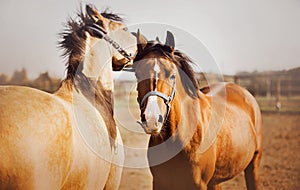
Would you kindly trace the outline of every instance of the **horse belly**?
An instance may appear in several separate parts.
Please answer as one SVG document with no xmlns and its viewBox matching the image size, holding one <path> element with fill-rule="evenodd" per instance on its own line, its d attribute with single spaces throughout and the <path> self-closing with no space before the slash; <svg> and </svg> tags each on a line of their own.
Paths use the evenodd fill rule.
<svg viewBox="0 0 300 190">
<path fill-rule="evenodd" d="M 77 139 L 75 144 L 76 148 L 75 154 L 72 167 L 69 175 L 67 179 L 62 188 L 62 190 L 77 189 L 83 190 L 98 189 L 98 190 L 107 188 L 108 189 L 118 189 L 120 183 L 122 170 L 122 166 L 124 161 L 124 153 L 122 147 L 122 141 L 118 141 L 119 148 L 116 153 L 111 151 L 111 147 L 107 147 L 106 157 L 105 158 L 97 153 L 90 147 L 82 140 L 76 138 Z M 119 134 L 118 132 L 118 137 L 120 138 Z M 104 154 L 103 150 L 101 154 Z M 76 134 L 76 136 L 80 134 Z"/>
<path fill-rule="evenodd" d="M 61 189 L 63 190 L 76 189 L 80 190 L 99 189 L 104 189 L 107 180 L 111 165 L 110 163 L 104 160 L 100 159 L 95 154 L 90 152 L 91 153 L 85 152 L 88 154 L 82 156 L 74 162 L 74 165 L 73 165 L 66 181 Z"/>
<path fill-rule="evenodd" d="M 248 165 L 252 159 L 256 148 L 256 141 L 255 134 L 253 133 L 251 120 L 250 120 L 248 115 L 243 112 L 241 112 L 235 114 L 237 114 L 240 118 L 233 121 L 225 121 L 227 122 L 226 126 L 231 126 L 223 128 L 220 132 L 224 135 L 218 140 L 217 145 L 217 152 L 216 169 L 213 178 L 218 179 L 218 181 L 224 181 L 232 178 L 243 171 Z"/>
</svg>

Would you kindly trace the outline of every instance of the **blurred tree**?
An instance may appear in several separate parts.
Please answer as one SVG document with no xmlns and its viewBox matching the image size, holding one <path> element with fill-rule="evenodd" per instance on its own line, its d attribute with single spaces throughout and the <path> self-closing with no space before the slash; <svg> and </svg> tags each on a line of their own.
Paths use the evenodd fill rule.
<svg viewBox="0 0 300 190">
<path fill-rule="evenodd" d="M 26 85 L 26 86 L 30 85 L 30 82 L 28 78 L 26 69 L 24 68 L 20 71 L 14 71 L 13 75 L 10 82 L 9 82 L 10 84 L 19 85 Z"/>
<path fill-rule="evenodd" d="M 0 74 L 0 85 L 4 85 L 9 83 L 10 78 L 6 75 L 4 74 Z"/>
<path fill-rule="evenodd" d="M 49 91 L 52 85 L 52 80 L 49 75 L 48 72 L 44 72 L 46 73 L 41 73 L 38 77 L 38 78 L 33 81 L 32 86 L 35 88 L 40 89 L 45 91 Z"/>
<path fill-rule="evenodd" d="M 32 87 L 49 92 L 54 92 L 59 86 L 61 81 L 59 79 L 53 78 L 50 77 L 48 72 L 44 72 L 46 73 L 42 73 L 38 76 L 39 77 L 35 79 L 32 84 Z"/>
</svg>

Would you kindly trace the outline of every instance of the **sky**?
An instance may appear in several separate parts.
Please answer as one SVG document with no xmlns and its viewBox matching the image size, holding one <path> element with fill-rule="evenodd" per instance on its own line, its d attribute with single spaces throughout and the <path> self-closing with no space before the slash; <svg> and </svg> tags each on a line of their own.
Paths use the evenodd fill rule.
<svg viewBox="0 0 300 190">
<path fill-rule="evenodd" d="M 139 28 L 150 40 L 157 36 L 164 40 L 166 30 L 170 30 L 175 34 L 176 47 L 186 53 L 205 71 L 209 71 L 211 62 L 215 62 L 221 73 L 226 74 L 233 74 L 240 71 L 257 71 L 289 69 L 300 66 L 300 0 L 294 0 L 208 0 L 192 0 L 188 1 L 176 0 L 153 0 L 149 1 L 135 0 L 99 0 L 95 1 L 63 0 L 0 0 L 0 73 L 12 74 L 14 70 L 26 68 L 30 78 L 37 77 L 41 72 L 49 71 L 50 75 L 57 77 L 63 77 L 65 73 L 65 60 L 61 56 L 62 52 L 58 47 L 59 34 L 64 28 L 64 24 L 69 17 L 74 17 L 81 3 L 94 3 L 99 10 L 109 9 L 115 13 L 119 13 L 126 19 L 126 23 L 131 30 Z"/>
</svg>

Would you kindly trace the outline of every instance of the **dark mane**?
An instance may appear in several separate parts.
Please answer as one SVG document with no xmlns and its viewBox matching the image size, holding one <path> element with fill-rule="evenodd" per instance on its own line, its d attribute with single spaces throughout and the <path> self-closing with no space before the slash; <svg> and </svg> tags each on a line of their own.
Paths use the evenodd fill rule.
<svg viewBox="0 0 300 190">
<path fill-rule="evenodd" d="M 158 56 L 162 56 L 168 59 L 176 65 L 179 70 L 181 80 L 186 92 L 189 96 L 194 98 L 198 97 L 199 84 L 198 83 L 195 73 L 192 68 L 191 64 L 194 64 L 191 60 L 187 55 L 182 52 L 178 50 L 173 51 L 169 46 L 160 43 L 160 42 L 155 41 L 151 41 L 149 42 L 148 42 L 144 49 L 138 52 L 134 61 L 135 62 L 142 59 L 147 55 L 154 52 L 158 54 Z"/>
<path fill-rule="evenodd" d="M 71 79 L 69 80 L 73 81 L 79 66 L 81 62 L 82 63 L 85 50 L 86 40 L 86 36 L 84 28 L 85 23 L 88 19 L 88 17 L 81 11 L 77 14 L 78 18 L 76 22 L 76 20 L 71 18 L 67 21 L 66 26 L 66 27 L 62 33 L 60 33 L 61 39 L 61 41 L 59 41 L 59 47 L 65 52 L 61 55 L 67 59 L 67 64 L 66 62 L 67 70 L 67 75 L 66 79 Z"/>
<path fill-rule="evenodd" d="M 64 50 L 63 55 L 67 60 L 66 67 L 67 65 L 67 75 L 65 81 L 67 81 L 69 86 L 74 85 L 75 89 L 81 91 L 90 103 L 93 104 L 103 117 L 105 123 L 109 134 L 112 140 L 115 140 L 116 136 L 116 127 L 115 121 L 113 117 L 113 109 L 112 92 L 105 90 L 102 85 L 99 81 L 95 81 L 85 76 L 82 72 L 82 65 L 84 58 L 85 54 L 86 42 L 86 30 L 87 30 L 86 26 L 95 22 L 89 15 L 80 10 L 77 14 L 77 18 L 75 19 L 70 18 L 66 23 L 66 27 L 62 33 L 60 33 L 61 39 L 58 46 Z M 122 23 L 123 19 L 117 15 L 106 11 L 100 14 L 105 18 Z M 96 24 L 97 24 L 103 28 L 103 24 L 100 19 Z M 115 146 L 113 142 L 111 140 L 111 146 Z"/>
<path fill-rule="evenodd" d="M 67 58 L 67 64 L 66 62 L 67 70 L 67 75 L 66 79 L 73 81 L 76 74 L 76 72 L 81 72 L 82 68 L 79 68 L 81 62 L 83 62 L 85 50 L 86 42 L 86 36 L 85 32 L 86 30 L 85 25 L 93 22 L 92 18 L 91 18 L 81 10 L 77 14 L 77 18 L 75 19 L 71 18 L 67 21 L 65 29 L 60 34 L 61 39 L 59 42 L 59 47 L 64 50 L 62 56 Z M 123 22 L 123 18 L 117 15 L 110 12 L 106 9 L 101 15 L 106 18 L 118 22 Z M 101 22 L 97 22 L 97 24 L 102 24 Z"/>
<path fill-rule="evenodd" d="M 118 22 L 124 22 L 124 19 L 118 15 L 113 13 L 108 10 L 110 9 L 106 9 L 105 11 L 101 13 L 102 16 L 108 19 Z"/>
</svg>

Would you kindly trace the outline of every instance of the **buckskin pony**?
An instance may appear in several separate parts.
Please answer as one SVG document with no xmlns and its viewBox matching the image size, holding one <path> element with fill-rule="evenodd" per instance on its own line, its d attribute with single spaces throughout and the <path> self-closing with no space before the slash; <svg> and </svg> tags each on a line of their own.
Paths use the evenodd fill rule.
<svg viewBox="0 0 300 190">
<path fill-rule="evenodd" d="M 76 20 L 69 20 L 67 28 L 62 34 L 61 47 L 65 49 L 65 55 L 67 59 L 67 76 L 62 82 L 60 88 L 53 94 L 26 87 L 16 86 L 0 86 L 0 189 L 44 190 L 73 189 L 118 189 L 120 183 L 124 153 L 122 141 L 113 116 L 113 80 L 112 71 L 121 69 L 131 58 L 131 54 L 136 54 L 136 38 L 127 30 L 119 16 L 108 12 L 99 13 L 93 5 L 86 5 L 86 13 L 81 11 Z"/>
<path fill-rule="evenodd" d="M 153 176 L 153 190 L 193 189 L 210 190 L 220 189 L 220 183 L 230 179 L 243 171 L 245 172 L 246 185 L 248 190 L 258 189 L 259 171 L 259 165 L 262 153 L 262 135 L 260 110 L 254 98 L 248 91 L 237 85 L 230 83 L 220 83 L 212 84 L 199 90 L 196 77 L 191 64 L 191 60 L 183 53 L 175 49 L 174 35 L 168 31 L 165 45 L 156 40 L 148 42 L 138 31 L 137 35 L 138 43 L 138 52 L 133 66 L 137 80 L 138 101 L 140 105 L 142 126 L 145 132 L 151 135 L 148 148 L 148 159 L 151 172 Z"/>
</svg>

